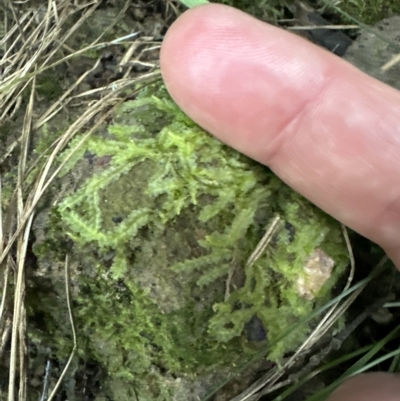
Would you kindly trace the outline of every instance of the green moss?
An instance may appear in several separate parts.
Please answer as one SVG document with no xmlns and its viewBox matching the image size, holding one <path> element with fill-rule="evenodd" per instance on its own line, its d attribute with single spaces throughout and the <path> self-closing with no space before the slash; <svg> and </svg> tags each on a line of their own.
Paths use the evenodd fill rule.
<svg viewBox="0 0 400 401">
<path fill-rule="evenodd" d="M 75 191 L 64 199 L 58 208 L 62 226 L 75 245 L 75 259 L 80 268 L 75 274 L 79 289 L 75 297 L 78 325 L 88 353 L 105 367 L 113 378 L 130 382 L 145 399 L 161 399 L 175 390 L 164 382 L 169 375 L 192 378 L 242 365 L 260 350 L 252 346 L 245 328 L 256 317 L 267 334 L 270 359 L 277 359 L 300 343 L 308 331 L 307 326 L 279 343 L 273 343 L 287 329 L 310 312 L 329 292 L 326 286 L 313 302 L 299 296 L 296 285 L 307 258 L 316 248 L 325 250 L 336 263 L 336 274 L 340 273 L 347 259 L 338 224 L 287 187 L 266 168 L 248 159 L 217 141 L 188 119 L 169 98 L 164 88 L 155 86 L 142 91 L 136 100 L 125 103 L 116 113 L 107 131 L 91 137 L 69 162 L 63 174 L 74 170 L 84 156 L 90 158 L 93 172 Z M 245 267 L 246 261 L 264 234 L 266 226 L 277 213 L 284 223 L 268 249 L 253 265 Z"/>
<path fill-rule="evenodd" d="M 47 71 L 46 72 L 38 75 L 37 77 L 36 90 L 38 95 L 43 98 L 49 101 L 56 99 L 63 94 L 63 89 L 60 83 L 61 83 L 60 77 L 59 77 L 54 73 Z"/>
</svg>

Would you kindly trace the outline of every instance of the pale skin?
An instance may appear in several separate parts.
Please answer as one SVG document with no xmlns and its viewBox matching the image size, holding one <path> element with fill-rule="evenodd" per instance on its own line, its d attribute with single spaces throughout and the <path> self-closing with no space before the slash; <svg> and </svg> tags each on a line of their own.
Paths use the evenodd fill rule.
<svg viewBox="0 0 400 401">
<path fill-rule="evenodd" d="M 186 12 L 175 22 L 167 33 L 161 49 L 161 71 L 169 92 L 181 108 L 193 119 L 217 138 L 241 152 L 268 166 L 283 180 L 318 206 L 348 226 L 379 244 L 400 268 L 400 92 L 362 73 L 341 59 L 299 37 L 257 20 L 233 8 L 214 4 L 197 7 Z M 400 401 L 400 380 L 397 376 L 374 373 L 360 376 L 349 380 L 330 397 L 328 401 Z"/>
</svg>

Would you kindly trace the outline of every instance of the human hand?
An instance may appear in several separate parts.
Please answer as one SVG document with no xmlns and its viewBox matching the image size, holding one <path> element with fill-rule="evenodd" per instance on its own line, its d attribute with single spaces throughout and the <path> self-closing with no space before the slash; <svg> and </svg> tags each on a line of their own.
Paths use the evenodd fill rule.
<svg viewBox="0 0 400 401">
<path fill-rule="evenodd" d="M 199 7 L 188 11 L 175 22 L 166 35 L 161 51 L 161 69 L 168 91 L 180 107 L 194 120 L 219 139 L 241 152 L 268 166 L 285 182 L 335 218 L 382 246 L 400 269 L 400 119 L 400 92 L 362 73 L 341 59 L 299 37 L 259 21 L 231 7 L 213 4 Z M 349 380 L 332 395 L 329 401 L 400 401 L 400 381 L 395 375 L 367 374 Z"/>
</svg>

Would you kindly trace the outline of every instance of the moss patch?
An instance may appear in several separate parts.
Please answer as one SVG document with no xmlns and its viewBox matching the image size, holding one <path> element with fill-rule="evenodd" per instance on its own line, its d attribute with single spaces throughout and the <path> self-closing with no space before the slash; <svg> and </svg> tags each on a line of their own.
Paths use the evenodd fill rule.
<svg viewBox="0 0 400 401">
<path fill-rule="evenodd" d="M 124 103 L 113 117 L 113 122 L 106 130 L 88 139 L 70 161 L 64 172 L 66 181 L 83 174 L 75 173 L 79 166 L 90 166 L 89 178 L 77 181 L 51 216 L 51 229 L 47 229 L 42 243 L 37 242 L 35 249 L 41 265 L 47 257 L 55 261 L 54 251 L 72 247 L 66 241 L 57 243 L 66 232 L 73 244 L 72 282 L 81 356 L 95 360 L 108 370 L 109 377 L 104 385 L 105 392 L 114 396 L 123 392 L 127 397 L 135 391 L 144 400 L 165 400 L 182 393 L 182 382 L 186 390 L 202 395 L 256 355 L 268 350 L 269 358 L 276 360 L 300 343 L 310 328 L 306 326 L 278 343 L 277 338 L 328 296 L 330 288 L 348 260 L 337 223 L 279 181 L 269 170 L 221 144 L 188 119 L 173 103 L 162 86 L 155 85 L 142 91 L 136 100 Z M 297 283 L 307 259 L 315 249 L 322 249 L 336 264 L 335 272 L 312 302 L 298 294 Z M 264 234 L 268 224 L 278 213 L 283 221 L 269 248 L 252 266 L 246 266 L 246 261 Z M 69 331 L 55 321 L 54 328 L 45 327 L 52 336 Z M 65 341 L 55 344 L 60 356 L 66 354 Z M 51 314 L 57 320 L 55 313 L 44 305 L 35 308 Z"/>
</svg>

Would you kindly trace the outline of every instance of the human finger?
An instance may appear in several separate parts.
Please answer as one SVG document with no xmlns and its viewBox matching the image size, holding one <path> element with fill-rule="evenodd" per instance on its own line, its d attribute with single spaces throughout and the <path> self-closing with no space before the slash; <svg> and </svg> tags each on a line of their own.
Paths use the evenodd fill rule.
<svg viewBox="0 0 400 401">
<path fill-rule="evenodd" d="M 398 182 L 400 175 L 400 94 L 395 90 L 364 74 L 341 59 L 295 35 L 257 20 L 240 11 L 227 6 L 212 4 L 189 10 L 174 23 L 166 35 L 161 51 L 161 69 L 168 90 L 180 107 L 192 118 L 208 131 L 227 144 L 268 166 L 288 184 L 335 218 L 382 246 L 400 267 L 400 186 Z"/>
<path fill-rule="evenodd" d="M 326 401 L 400 401 L 400 378 L 397 374 L 379 373 L 369 373 L 356 376 L 348 380 L 335 391 L 333 393 Z"/>
</svg>

